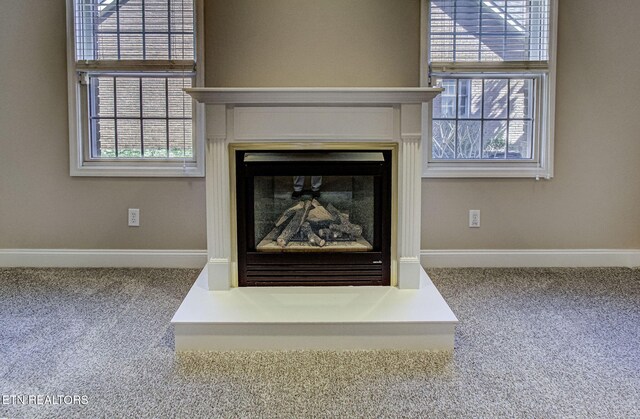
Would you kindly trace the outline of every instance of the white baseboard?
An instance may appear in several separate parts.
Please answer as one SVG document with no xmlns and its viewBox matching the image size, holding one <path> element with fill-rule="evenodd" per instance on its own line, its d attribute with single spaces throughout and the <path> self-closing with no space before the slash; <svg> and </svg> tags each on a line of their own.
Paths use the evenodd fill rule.
<svg viewBox="0 0 640 419">
<path fill-rule="evenodd" d="M 640 250 L 634 249 L 542 249 L 520 250 L 490 250 L 481 249 L 477 250 L 421 250 L 421 265 L 427 268 L 449 267 L 453 268 L 462 267 L 636 267 L 640 266 Z"/>
<path fill-rule="evenodd" d="M 168 268 L 201 268 L 207 264 L 207 250 L 158 250 L 114 249 L 0 249 L 0 267 L 78 267 L 82 268 L 99 267 L 145 267 Z"/>
<path fill-rule="evenodd" d="M 630 249 L 542 249 L 520 250 L 466 250 L 422 250 L 420 257 L 421 265 L 427 268 L 454 267 L 640 267 L 640 250 Z M 0 267 L 146 267 L 169 268 L 201 268 L 207 264 L 207 250 L 156 250 L 112 249 L 0 249 Z"/>
</svg>

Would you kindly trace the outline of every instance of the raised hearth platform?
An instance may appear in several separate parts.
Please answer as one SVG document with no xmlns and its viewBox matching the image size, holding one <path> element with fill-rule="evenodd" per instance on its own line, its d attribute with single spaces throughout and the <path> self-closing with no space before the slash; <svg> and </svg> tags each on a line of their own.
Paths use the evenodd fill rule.
<svg viewBox="0 0 640 419">
<path fill-rule="evenodd" d="M 208 291 L 207 286 L 207 268 L 205 267 L 172 319 L 175 330 L 175 351 L 271 350 L 330 349 L 337 350 L 371 349 L 453 350 L 455 328 L 458 320 L 425 272 L 421 272 L 422 287 L 418 289 L 399 289 L 395 287 L 255 287 L 235 288 L 228 291 Z"/>
</svg>

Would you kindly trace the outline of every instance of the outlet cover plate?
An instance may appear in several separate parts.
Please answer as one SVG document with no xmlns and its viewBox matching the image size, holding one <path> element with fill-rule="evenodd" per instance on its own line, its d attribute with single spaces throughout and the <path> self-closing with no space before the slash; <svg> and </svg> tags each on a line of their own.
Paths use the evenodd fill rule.
<svg viewBox="0 0 640 419">
<path fill-rule="evenodd" d="M 479 228 L 480 226 L 480 210 L 470 210 L 469 213 L 469 227 L 472 228 Z"/>
<path fill-rule="evenodd" d="M 131 208 L 129 209 L 128 210 L 128 226 L 132 227 L 136 227 L 140 226 L 140 210 Z"/>
</svg>

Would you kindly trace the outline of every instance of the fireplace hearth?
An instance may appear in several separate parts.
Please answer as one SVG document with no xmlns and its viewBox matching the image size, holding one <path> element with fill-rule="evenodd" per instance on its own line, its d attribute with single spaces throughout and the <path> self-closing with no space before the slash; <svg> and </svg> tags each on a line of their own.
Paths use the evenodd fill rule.
<svg viewBox="0 0 640 419">
<path fill-rule="evenodd" d="M 238 280 L 239 286 L 340 285 L 389 285 L 391 272 L 391 204 L 392 150 L 330 151 L 326 150 L 284 151 L 267 151 L 237 150 L 235 155 L 236 181 Z"/>
<path fill-rule="evenodd" d="M 423 116 L 428 112 L 428 104 L 442 88 L 199 88 L 185 89 L 197 102 L 198 122 L 197 135 L 206 140 L 207 263 L 173 318 L 176 350 L 369 349 L 453 349 L 456 318 L 420 264 L 421 181 Z"/>
</svg>

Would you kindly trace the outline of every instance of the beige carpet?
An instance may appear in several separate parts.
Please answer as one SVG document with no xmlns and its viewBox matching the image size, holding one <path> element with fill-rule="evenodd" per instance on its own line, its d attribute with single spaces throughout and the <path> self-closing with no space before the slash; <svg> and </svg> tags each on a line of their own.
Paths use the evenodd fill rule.
<svg viewBox="0 0 640 419">
<path fill-rule="evenodd" d="M 457 333 L 454 354 L 387 351 L 335 352 L 319 351 L 194 354 L 176 357 L 173 351 L 173 335 L 169 320 L 199 272 L 193 270 L 137 269 L 0 269 L 0 417 L 348 417 L 573 417 L 640 418 L 640 269 L 443 269 L 428 272 L 461 321 Z M 20 404 L 30 396 L 40 395 L 39 404 Z M 73 396 L 84 396 L 84 403 L 64 404 Z"/>
</svg>

